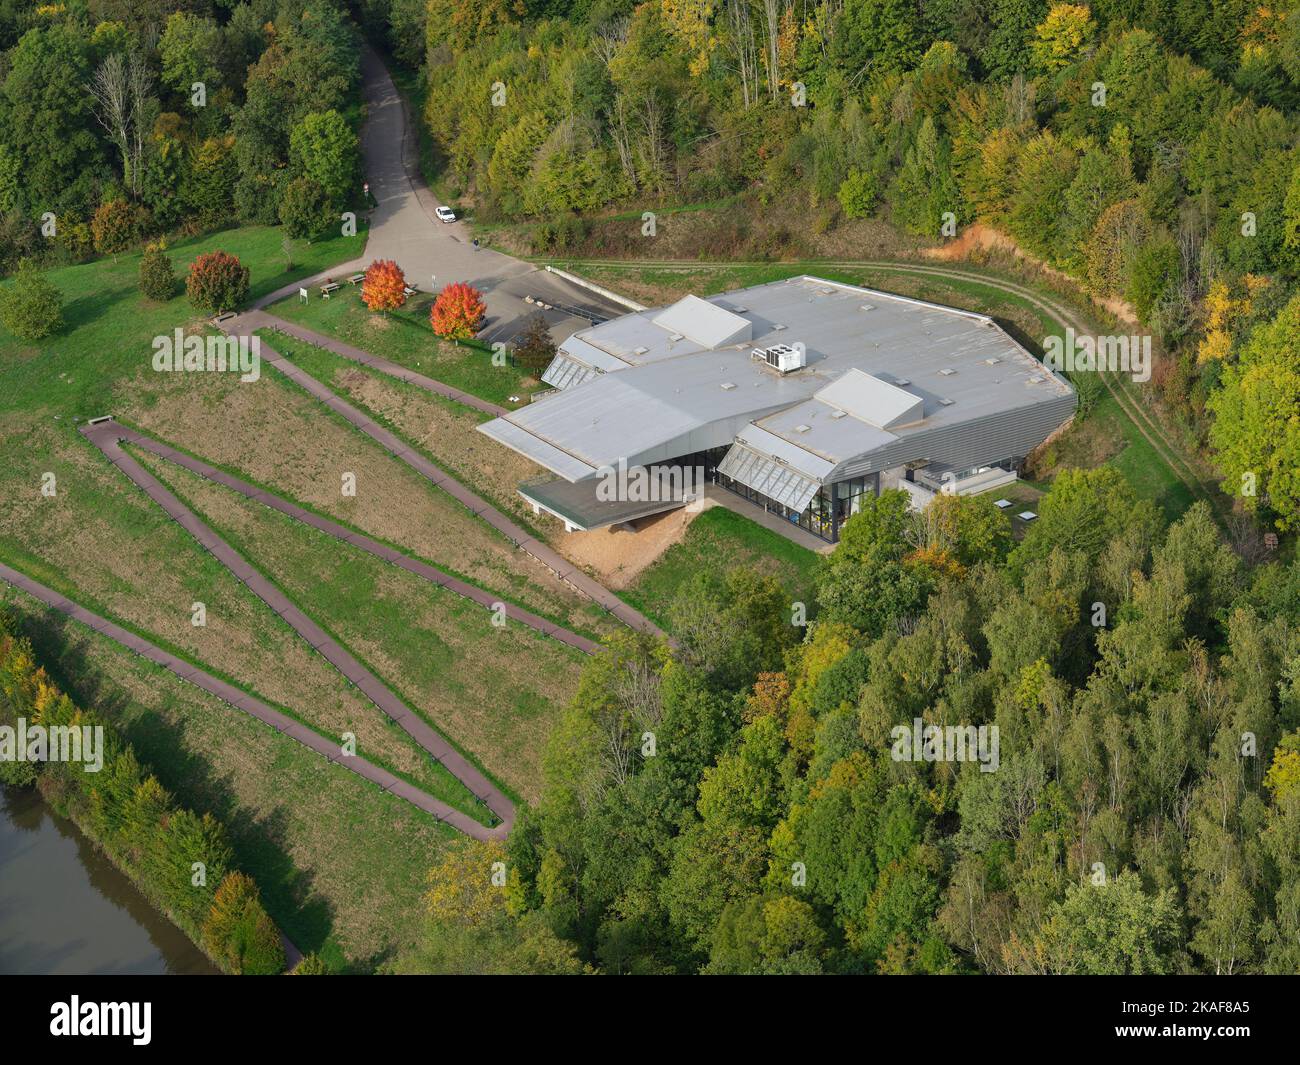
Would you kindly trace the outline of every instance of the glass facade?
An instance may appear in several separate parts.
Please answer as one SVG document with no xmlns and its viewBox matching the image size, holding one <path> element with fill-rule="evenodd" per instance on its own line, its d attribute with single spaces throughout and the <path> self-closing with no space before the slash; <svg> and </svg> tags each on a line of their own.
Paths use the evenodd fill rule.
<svg viewBox="0 0 1300 1065">
<path fill-rule="evenodd" d="M 723 474 L 715 474 L 717 484 L 827 542 L 837 543 L 841 526 L 859 510 L 864 493 L 878 494 L 878 473 L 822 486 L 803 511 L 798 512 Z"/>
</svg>

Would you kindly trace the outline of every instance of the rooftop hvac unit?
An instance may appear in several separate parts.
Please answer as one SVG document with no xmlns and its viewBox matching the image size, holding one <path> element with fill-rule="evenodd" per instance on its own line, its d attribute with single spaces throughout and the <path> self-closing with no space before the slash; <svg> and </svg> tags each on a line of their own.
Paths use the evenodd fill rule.
<svg viewBox="0 0 1300 1065">
<path fill-rule="evenodd" d="M 764 349 L 753 349 L 752 357 L 763 361 L 783 374 L 802 368 L 806 365 L 806 354 L 802 346 L 797 347 L 787 344 L 777 344 Z"/>
</svg>

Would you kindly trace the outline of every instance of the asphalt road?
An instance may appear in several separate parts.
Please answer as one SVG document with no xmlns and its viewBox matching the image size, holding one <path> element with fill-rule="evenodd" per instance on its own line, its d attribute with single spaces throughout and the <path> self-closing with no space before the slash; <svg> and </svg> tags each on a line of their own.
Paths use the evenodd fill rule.
<svg viewBox="0 0 1300 1065">
<path fill-rule="evenodd" d="M 400 264 L 409 282 L 424 291 L 433 291 L 452 281 L 466 281 L 484 293 L 488 316 L 480 338 L 486 342 L 509 341 L 522 327 L 525 319 L 539 310 L 524 300 L 528 295 L 555 306 L 557 310 L 543 312 L 557 341 L 590 324 L 588 319 L 557 309 L 565 306 L 607 319 L 626 313 L 628 309 L 521 260 L 486 248 L 475 248 L 468 228 L 461 222 L 441 223 L 433 213 L 440 204 L 419 174 L 416 116 L 410 116 L 379 55 L 368 46 L 363 53 L 364 92 L 368 110 L 361 138 L 365 176 L 377 205 L 372 213 L 364 260 L 391 259 Z"/>
</svg>

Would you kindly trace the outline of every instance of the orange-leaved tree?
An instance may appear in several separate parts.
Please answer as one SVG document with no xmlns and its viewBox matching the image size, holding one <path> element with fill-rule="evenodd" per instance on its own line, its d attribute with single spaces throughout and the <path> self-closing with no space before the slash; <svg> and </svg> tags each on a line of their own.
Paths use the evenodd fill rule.
<svg viewBox="0 0 1300 1065">
<path fill-rule="evenodd" d="M 362 299 L 372 311 L 385 311 L 402 306 L 406 298 L 405 292 L 406 284 L 403 270 L 392 260 L 376 260 L 367 268 L 362 285 Z"/>
<path fill-rule="evenodd" d="M 191 264 L 186 282 L 187 293 L 192 304 L 200 310 L 210 314 L 217 314 L 235 309 L 247 298 L 250 279 L 250 269 L 241 264 L 237 257 L 219 249 L 197 256 Z"/>
<path fill-rule="evenodd" d="M 486 309 L 481 293 L 471 285 L 461 282 L 446 285 L 438 295 L 431 309 L 430 322 L 435 334 L 444 338 L 458 340 L 470 340 L 478 331 L 485 315 Z"/>
</svg>

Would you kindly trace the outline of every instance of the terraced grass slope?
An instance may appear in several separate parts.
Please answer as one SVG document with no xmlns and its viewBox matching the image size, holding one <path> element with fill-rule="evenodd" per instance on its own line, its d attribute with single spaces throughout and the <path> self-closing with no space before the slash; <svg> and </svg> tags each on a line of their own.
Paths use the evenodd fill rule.
<svg viewBox="0 0 1300 1065">
<path fill-rule="evenodd" d="M 536 800 L 540 790 L 540 761 L 545 735 L 576 687 L 584 655 L 507 619 L 500 627 L 483 607 L 247 499 L 138 449 L 133 454 L 307 613 L 373 671 L 412 708 L 517 795 Z"/>
</svg>

